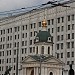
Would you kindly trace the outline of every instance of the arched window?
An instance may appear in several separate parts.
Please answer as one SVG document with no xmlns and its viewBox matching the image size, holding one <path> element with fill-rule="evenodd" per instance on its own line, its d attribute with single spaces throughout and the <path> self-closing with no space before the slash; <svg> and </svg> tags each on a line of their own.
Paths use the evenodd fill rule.
<svg viewBox="0 0 75 75">
<path fill-rule="evenodd" d="M 51 71 L 49 75 L 53 75 L 53 73 Z"/>
<path fill-rule="evenodd" d="M 38 54 L 38 45 L 36 48 L 36 54 Z"/>
<path fill-rule="evenodd" d="M 50 54 L 50 47 L 48 47 L 48 54 Z"/>
<path fill-rule="evenodd" d="M 41 54 L 44 54 L 44 46 L 42 46 L 41 49 Z"/>
</svg>

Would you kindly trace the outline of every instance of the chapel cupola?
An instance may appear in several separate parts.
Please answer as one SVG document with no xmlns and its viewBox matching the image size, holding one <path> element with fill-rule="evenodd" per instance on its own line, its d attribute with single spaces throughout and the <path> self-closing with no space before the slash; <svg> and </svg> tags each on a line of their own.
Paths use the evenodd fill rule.
<svg viewBox="0 0 75 75">
<path fill-rule="evenodd" d="M 38 33 L 37 34 L 35 38 L 35 44 L 36 50 L 36 54 L 45 54 L 52 55 L 52 46 L 53 42 L 52 41 L 52 37 L 48 31 L 47 30 L 47 24 L 45 18 L 42 22 L 42 30 Z"/>
</svg>

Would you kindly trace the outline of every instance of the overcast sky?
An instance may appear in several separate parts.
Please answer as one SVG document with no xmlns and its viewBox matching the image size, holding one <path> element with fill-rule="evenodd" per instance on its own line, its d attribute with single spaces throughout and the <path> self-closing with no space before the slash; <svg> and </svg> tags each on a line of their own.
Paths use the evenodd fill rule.
<svg viewBox="0 0 75 75">
<path fill-rule="evenodd" d="M 0 0 L 0 12 L 2 12 L 12 10 L 19 9 L 25 7 L 30 7 L 36 5 L 36 6 L 47 2 L 50 1 L 54 1 L 52 0 Z M 57 0 L 53 0 L 55 1 Z M 67 0 L 64 0 L 65 1 Z M 61 0 L 61 1 L 62 1 L 62 0 Z"/>
</svg>

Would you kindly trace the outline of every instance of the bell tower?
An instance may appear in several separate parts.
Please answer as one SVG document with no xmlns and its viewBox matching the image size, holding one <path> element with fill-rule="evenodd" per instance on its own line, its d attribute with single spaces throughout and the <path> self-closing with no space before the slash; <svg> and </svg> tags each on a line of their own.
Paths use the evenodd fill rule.
<svg viewBox="0 0 75 75">
<path fill-rule="evenodd" d="M 42 30 L 38 33 L 37 34 L 35 40 L 35 54 L 49 55 L 52 55 L 52 43 L 53 45 L 52 37 L 48 31 L 47 30 L 47 24 L 45 18 L 42 22 Z"/>
</svg>

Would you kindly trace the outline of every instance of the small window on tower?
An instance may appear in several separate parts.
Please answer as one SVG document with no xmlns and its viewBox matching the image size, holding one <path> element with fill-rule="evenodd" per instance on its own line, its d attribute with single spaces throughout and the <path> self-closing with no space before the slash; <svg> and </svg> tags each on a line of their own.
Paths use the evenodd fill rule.
<svg viewBox="0 0 75 75">
<path fill-rule="evenodd" d="M 39 40 L 39 37 L 36 37 L 36 42 L 40 41 Z"/>
<path fill-rule="evenodd" d="M 51 37 L 48 37 L 48 42 L 51 42 Z"/>
</svg>

